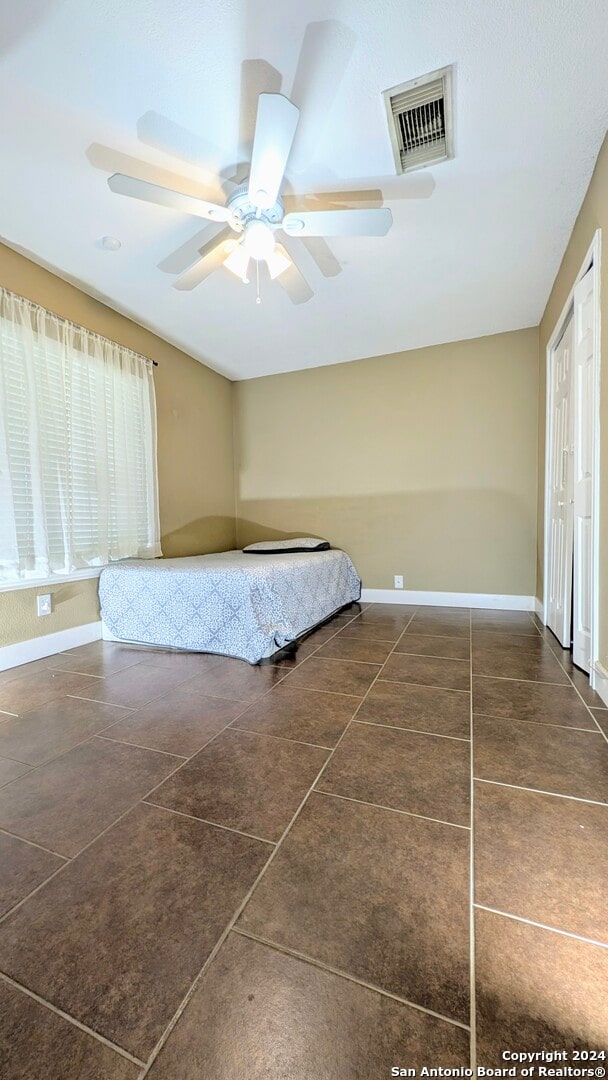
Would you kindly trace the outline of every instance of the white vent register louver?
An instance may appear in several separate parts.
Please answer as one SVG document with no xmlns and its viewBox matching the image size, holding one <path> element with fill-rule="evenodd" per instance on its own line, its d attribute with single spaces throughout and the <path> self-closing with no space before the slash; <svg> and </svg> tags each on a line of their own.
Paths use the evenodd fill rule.
<svg viewBox="0 0 608 1080">
<path fill-rule="evenodd" d="M 390 135 L 397 172 L 402 173 L 427 166 L 453 157 L 452 84 L 452 70 L 450 66 L 392 88 L 384 92 Z"/>
</svg>

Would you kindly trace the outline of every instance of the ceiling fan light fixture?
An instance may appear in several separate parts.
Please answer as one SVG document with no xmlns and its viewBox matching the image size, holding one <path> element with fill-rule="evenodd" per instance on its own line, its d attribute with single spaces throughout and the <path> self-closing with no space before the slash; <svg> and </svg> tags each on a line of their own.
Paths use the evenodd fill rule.
<svg viewBox="0 0 608 1080">
<path fill-rule="evenodd" d="M 244 247 L 250 256 L 257 260 L 262 260 L 267 259 L 274 252 L 275 246 L 275 239 L 272 231 L 265 221 L 258 219 L 254 219 L 246 224 L 245 229 Z"/>
<path fill-rule="evenodd" d="M 247 274 L 250 258 L 249 252 L 239 244 L 228 256 L 224 261 L 224 266 L 244 282 L 247 283 Z"/>
<path fill-rule="evenodd" d="M 274 280 L 292 265 L 290 259 L 282 252 L 275 249 L 267 258 L 266 261 L 271 279 Z"/>
</svg>

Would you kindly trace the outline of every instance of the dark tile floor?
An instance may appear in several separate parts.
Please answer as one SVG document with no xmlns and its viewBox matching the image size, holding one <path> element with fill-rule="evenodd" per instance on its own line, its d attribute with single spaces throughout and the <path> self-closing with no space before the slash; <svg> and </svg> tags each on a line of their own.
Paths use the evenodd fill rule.
<svg viewBox="0 0 608 1080">
<path fill-rule="evenodd" d="M 502 1066 L 501 1049 L 597 1049 L 608 1043 L 608 710 L 551 635 L 526 613 L 353 604 L 301 644 L 256 668 L 225 658 L 98 642 L 0 674 L 0 1075 L 3 1080 L 229 1080 L 385 1080 L 393 1068 Z"/>
</svg>

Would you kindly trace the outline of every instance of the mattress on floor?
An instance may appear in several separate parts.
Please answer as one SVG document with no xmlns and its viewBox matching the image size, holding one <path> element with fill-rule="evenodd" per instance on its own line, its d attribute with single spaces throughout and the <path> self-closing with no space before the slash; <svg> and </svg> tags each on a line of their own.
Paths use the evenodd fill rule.
<svg viewBox="0 0 608 1080">
<path fill-rule="evenodd" d="M 361 583 L 351 559 L 342 551 L 334 550 L 313 553 L 253 555 L 237 550 L 201 556 L 156 560 L 127 560 L 108 566 L 101 572 L 99 587 L 102 620 L 112 635 L 122 640 L 233 656 L 255 663 L 295 640 L 343 606 L 360 598 Z"/>
</svg>

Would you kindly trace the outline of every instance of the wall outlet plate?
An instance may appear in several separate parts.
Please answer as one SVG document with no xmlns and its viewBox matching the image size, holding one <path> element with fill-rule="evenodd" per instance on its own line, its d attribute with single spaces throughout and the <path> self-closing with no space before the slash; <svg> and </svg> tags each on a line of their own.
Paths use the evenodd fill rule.
<svg viewBox="0 0 608 1080">
<path fill-rule="evenodd" d="M 51 594 L 41 594 L 37 596 L 37 613 L 38 617 L 52 614 L 52 598 Z"/>
<path fill-rule="evenodd" d="M 403 575 L 394 575 L 394 589 L 403 589 L 404 585 Z"/>
</svg>

